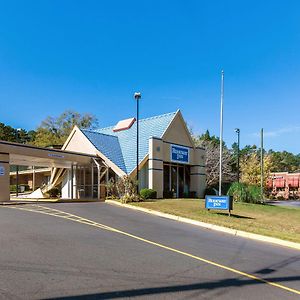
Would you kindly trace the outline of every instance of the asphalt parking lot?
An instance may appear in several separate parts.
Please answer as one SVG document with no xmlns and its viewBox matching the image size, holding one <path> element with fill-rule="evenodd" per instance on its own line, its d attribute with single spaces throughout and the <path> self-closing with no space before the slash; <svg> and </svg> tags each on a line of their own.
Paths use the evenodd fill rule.
<svg viewBox="0 0 300 300">
<path fill-rule="evenodd" d="M 39 205 L 23 205 L 7 207 L 0 207 L 1 244 L 0 251 L 1 262 L 0 283 L 0 299 L 119 299 L 123 298 L 170 299 L 300 299 L 300 255 L 299 251 L 216 232 L 103 203 L 59 203 Z"/>
<path fill-rule="evenodd" d="M 276 200 L 278 201 L 270 201 L 267 203 L 278 206 L 295 207 L 299 207 L 300 209 L 300 200 L 294 200 L 296 201 L 290 200 L 280 201 Z"/>
</svg>

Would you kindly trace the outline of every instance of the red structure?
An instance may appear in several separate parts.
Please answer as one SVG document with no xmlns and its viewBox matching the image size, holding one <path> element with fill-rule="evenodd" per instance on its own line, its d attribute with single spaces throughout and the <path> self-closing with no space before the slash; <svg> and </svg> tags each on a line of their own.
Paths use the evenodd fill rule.
<svg viewBox="0 0 300 300">
<path fill-rule="evenodd" d="M 272 195 L 277 198 L 282 198 L 287 200 L 290 199 L 296 199 L 300 198 L 300 173 L 299 173 L 278 172 L 280 173 L 272 173 L 267 182 L 267 188 L 270 193 L 270 195 Z"/>
</svg>

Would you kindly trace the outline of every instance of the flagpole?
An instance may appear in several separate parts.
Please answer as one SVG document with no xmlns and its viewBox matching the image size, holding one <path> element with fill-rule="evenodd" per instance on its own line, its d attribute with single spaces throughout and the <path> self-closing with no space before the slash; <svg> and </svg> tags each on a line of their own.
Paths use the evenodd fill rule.
<svg viewBox="0 0 300 300">
<path fill-rule="evenodd" d="M 220 152 L 219 171 L 219 196 L 223 195 L 222 194 L 222 165 L 223 147 L 223 111 L 224 93 L 224 72 L 222 69 L 221 76 L 221 100 L 220 119 Z"/>
</svg>

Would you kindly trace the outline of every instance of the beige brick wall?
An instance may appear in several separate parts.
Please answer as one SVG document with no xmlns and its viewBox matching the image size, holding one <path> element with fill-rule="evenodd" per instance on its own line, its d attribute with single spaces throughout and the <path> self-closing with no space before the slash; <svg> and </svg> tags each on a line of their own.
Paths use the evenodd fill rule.
<svg viewBox="0 0 300 300">
<path fill-rule="evenodd" d="M 163 144 L 162 140 L 157 138 L 150 138 L 149 141 L 149 188 L 156 190 L 158 199 L 163 197 Z"/>
</svg>

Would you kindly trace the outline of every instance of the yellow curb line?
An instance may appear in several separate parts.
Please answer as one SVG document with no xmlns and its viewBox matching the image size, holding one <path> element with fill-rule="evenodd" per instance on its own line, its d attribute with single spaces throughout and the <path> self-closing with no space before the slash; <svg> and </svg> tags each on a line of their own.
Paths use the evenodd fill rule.
<svg viewBox="0 0 300 300">
<path fill-rule="evenodd" d="M 186 256 L 205 263 L 231 272 L 266 284 L 271 286 L 276 287 L 289 292 L 300 295 L 300 290 L 293 289 L 288 287 L 256 276 L 218 263 L 177 249 L 149 240 L 109 226 L 89 220 L 73 214 L 55 209 L 37 205 L 31 205 L 31 208 L 21 207 L 16 206 L 6 207 L 8 208 L 21 210 L 39 213 L 52 216 L 57 217 L 84 224 L 98 228 L 117 233 L 124 235 L 143 242 L 149 244 L 153 245 L 166 250 Z M 65 214 L 64 216 L 57 215 L 58 213 Z"/>
<path fill-rule="evenodd" d="M 116 205 L 143 212 L 165 218 L 197 226 L 209 229 L 226 233 L 237 236 L 259 241 L 266 242 L 299 250 L 300 250 L 300 243 L 291 242 L 271 237 L 261 235 L 234 229 L 212 224 L 194 220 L 187 218 L 174 215 L 157 211 L 150 209 L 139 207 L 128 204 L 123 204 L 117 201 L 111 200 L 106 200 L 105 203 Z"/>
</svg>

